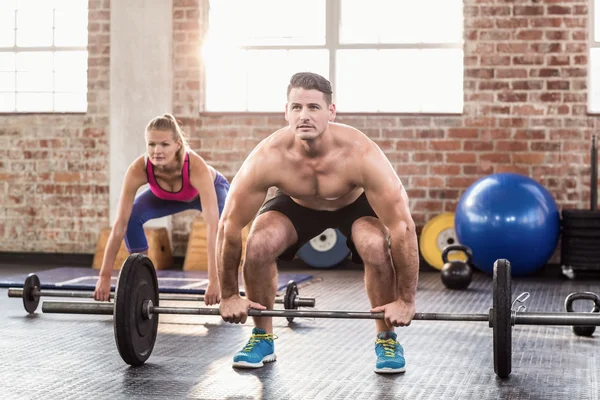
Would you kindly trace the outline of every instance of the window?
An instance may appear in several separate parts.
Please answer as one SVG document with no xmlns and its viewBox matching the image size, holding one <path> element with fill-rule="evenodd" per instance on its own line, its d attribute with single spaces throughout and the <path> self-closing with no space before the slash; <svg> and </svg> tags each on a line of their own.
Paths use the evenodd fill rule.
<svg viewBox="0 0 600 400">
<path fill-rule="evenodd" d="M 79 0 L 0 0 L 0 112 L 85 112 L 87 108 L 87 1 Z"/>
<path fill-rule="evenodd" d="M 235 112 L 282 112 L 286 101 L 285 92 L 292 73 L 309 70 L 321 74 L 331 81 L 334 91 L 334 100 L 340 112 L 441 113 L 461 113 L 463 108 L 463 29 L 462 0 L 422 0 L 417 2 L 406 0 L 306 0 L 300 3 L 287 0 L 210 0 L 209 27 L 203 50 L 206 77 L 204 111 Z"/>
<path fill-rule="evenodd" d="M 592 113 L 600 113 L 600 14 L 600 0 L 593 0 L 590 2 L 589 13 L 590 29 L 589 42 L 590 46 L 589 61 L 588 85 L 589 89 L 588 102 L 588 111 Z"/>
</svg>

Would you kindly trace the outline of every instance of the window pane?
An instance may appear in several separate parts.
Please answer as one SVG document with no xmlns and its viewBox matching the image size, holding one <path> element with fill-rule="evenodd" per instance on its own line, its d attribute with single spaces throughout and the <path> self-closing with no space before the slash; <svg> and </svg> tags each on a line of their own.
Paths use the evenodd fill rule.
<svg viewBox="0 0 600 400">
<path fill-rule="evenodd" d="M 49 91 L 50 93 L 53 89 L 53 71 L 34 71 L 32 72 L 18 72 L 16 77 L 17 81 L 16 87 L 18 92 L 24 91 L 27 92 L 44 92 Z"/>
<path fill-rule="evenodd" d="M 0 3 L 0 47 L 11 47 L 15 45 L 14 39 L 15 31 L 15 3 L 10 1 L 6 2 L 3 0 Z"/>
<path fill-rule="evenodd" d="M 407 50 L 342 50 L 337 53 L 337 66 L 336 101 L 339 112 L 462 112 L 463 95 L 462 86 L 462 51 L 458 49 L 435 49 L 429 50 L 409 49 Z"/>
<path fill-rule="evenodd" d="M 302 0 L 302 10 L 309 10 L 307 15 L 299 11 L 297 2 L 288 0 L 219 0 L 210 2 L 209 29 L 214 37 L 226 38 L 240 46 L 249 45 L 266 45 L 275 44 L 284 45 L 297 44 L 325 44 L 325 17 L 326 3 L 322 0 Z"/>
<path fill-rule="evenodd" d="M 54 53 L 54 70 L 59 71 L 82 71 L 82 72 L 87 70 L 87 61 L 88 55 L 87 51 L 64 51 Z"/>
<path fill-rule="evenodd" d="M 53 9 L 43 2 L 19 2 L 19 8 L 17 11 L 17 28 L 16 32 L 17 40 L 17 46 L 27 47 L 46 46 L 51 46 L 53 38 Z"/>
<path fill-rule="evenodd" d="M 52 111 L 53 107 L 53 93 L 16 93 L 16 105 L 17 111 L 24 112 L 37 112 Z"/>
<path fill-rule="evenodd" d="M 16 54 L 14 53 L 4 52 L 0 52 L 0 71 L 13 71 L 15 70 L 15 66 Z"/>
<path fill-rule="evenodd" d="M 246 65 L 246 52 L 237 50 L 225 49 L 220 49 L 205 48 L 204 55 L 205 59 L 206 93 L 206 111 L 243 111 L 247 109 L 246 101 L 247 97 L 246 84 L 246 72 L 243 66 Z"/>
<path fill-rule="evenodd" d="M 589 108 L 591 112 L 600 113 L 600 48 L 590 48 L 590 77 L 589 100 Z"/>
<path fill-rule="evenodd" d="M 369 1 L 359 0 L 341 0 L 340 43 L 423 43 L 428 42 L 451 43 L 460 42 L 462 37 L 462 0 L 373 0 Z"/>
<path fill-rule="evenodd" d="M 248 52 L 248 62 L 247 66 L 248 76 L 248 111 L 284 111 L 286 100 L 286 92 L 291 76 L 297 72 L 308 71 L 318 73 L 328 78 L 328 55 L 326 50 L 257 50 Z"/>
<path fill-rule="evenodd" d="M 49 51 L 45 52 L 21 52 L 16 54 L 16 69 L 19 71 L 40 71 L 38 70 L 52 71 L 53 67 L 53 53 Z"/>
<path fill-rule="evenodd" d="M 0 112 L 11 112 L 15 111 L 15 94 L 13 93 L 1 93 L 0 91 Z"/>
<path fill-rule="evenodd" d="M 0 72 L 0 92 L 4 92 L 15 91 L 15 72 Z"/>
<path fill-rule="evenodd" d="M 87 27 L 88 13 L 86 8 L 70 8 L 58 9 L 55 10 L 55 21 L 54 42 L 56 46 L 87 46 Z"/>
<path fill-rule="evenodd" d="M 337 68 L 336 103 L 340 112 L 418 112 L 420 107 L 419 90 L 421 85 L 418 78 L 419 72 L 419 50 L 344 50 L 338 52 L 337 58 L 338 62 Z"/>
<path fill-rule="evenodd" d="M 422 43 L 462 43 L 463 17 L 462 0 L 421 0 L 417 3 L 421 6 L 420 30 Z"/>
<path fill-rule="evenodd" d="M 56 93 L 54 97 L 54 111 L 64 112 L 68 111 L 73 112 L 85 112 L 87 108 L 87 93 Z"/>
<path fill-rule="evenodd" d="M 60 26 L 55 29 L 54 34 L 55 46 L 78 46 L 83 47 L 87 46 L 88 42 L 88 35 L 87 26 L 78 28 L 72 27 L 68 27 L 66 29 Z"/>
<path fill-rule="evenodd" d="M 87 75 L 86 71 L 76 70 L 78 71 L 56 71 L 54 74 L 54 90 L 58 92 L 81 92 L 86 90 L 87 84 Z"/>
<path fill-rule="evenodd" d="M 206 61 L 206 111 L 283 111 L 285 107 L 287 86 L 292 75 L 297 72 L 306 71 L 311 71 L 328 77 L 328 52 L 324 50 L 266 50 L 232 51 L 226 52 L 222 50 L 214 53 L 205 53 Z"/>
<path fill-rule="evenodd" d="M 337 52 L 336 84 L 334 88 L 336 105 L 339 112 L 347 112 L 356 111 L 373 112 L 377 111 L 376 99 L 378 90 L 377 75 L 373 76 L 374 80 L 366 79 L 364 71 L 375 71 L 378 65 L 377 50 L 344 50 Z"/>
<path fill-rule="evenodd" d="M 420 70 L 420 75 L 421 111 L 434 113 L 437 112 L 446 112 L 461 113 L 463 109 L 463 51 L 460 49 L 426 49 L 421 51 Z"/>
</svg>

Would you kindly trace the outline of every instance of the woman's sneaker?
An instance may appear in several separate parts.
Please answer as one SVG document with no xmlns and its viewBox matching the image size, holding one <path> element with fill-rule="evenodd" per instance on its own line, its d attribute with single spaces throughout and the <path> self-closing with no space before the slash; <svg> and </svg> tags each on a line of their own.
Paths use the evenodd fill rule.
<svg viewBox="0 0 600 400">
<path fill-rule="evenodd" d="M 395 332 L 382 332 L 377 335 L 377 339 L 375 345 L 375 349 L 377 357 L 376 366 L 374 371 L 377 373 L 387 373 L 389 374 L 405 372 L 405 364 L 404 351 L 401 345 L 396 340 L 397 336 Z"/>
<path fill-rule="evenodd" d="M 259 368 L 263 366 L 265 362 L 272 362 L 276 360 L 276 355 L 274 352 L 274 340 L 278 337 L 272 334 L 268 334 L 262 329 L 258 328 L 254 328 L 251 336 L 245 347 L 234 356 L 233 361 L 233 367 L 242 368 Z"/>
</svg>

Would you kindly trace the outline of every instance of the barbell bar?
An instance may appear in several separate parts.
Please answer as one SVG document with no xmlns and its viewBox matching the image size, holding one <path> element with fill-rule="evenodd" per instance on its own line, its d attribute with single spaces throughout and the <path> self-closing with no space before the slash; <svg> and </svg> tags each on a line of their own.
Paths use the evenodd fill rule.
<svg viewBox="0 0 600 400">
<path fill-rule="evenodd" d="M 39 303 L 40 297 L 81 298 L 93 299 L 93 292 L 85 291 L 73 291 L 61 290 L 41 289 L 40 280 L 36 274 L 29 274 L 24 283 L 23 288 L 8 288 L 8 298 L 22 298 L 25 310 L 30 314 L 35 312 Z M 160 293 L 160 300 L 171 301 L 204 301 L 204 295 L 178 294 Z M 305 297 L 295 296 L 290 308 L 295 309 L 302 307 L 315 307 L 316 301 L 314 297 Z M 297 284 L 293 281 L 289 281 L 287 286 L 286 295 L 282 296 L 278 296 L 274 299 L 276 304 L 286 304 L 291 291 L 297 291 Z M 99 314 L 112 314 L 112 306 L 109 304 L 101 304 L 102 312 L 93 312 Z M 114 299 L 114 293 L 110 293 L 110 300 Z"/>
<path fill-rule="evenodd" d="M 116 345 L 120 355 L 127 364 L 134 366 L 142 365 L 151 355 L 156 340 L 159 314 L 220 315 L 220 311 L 216 308 L 160 307 L 156 272 L 149 258 L 141 254 L 134 254 L 127 259 L 119 274 L 113 312 L 114 316 L 113 320 Z M 594 326 L 600 325 L 600 316 L 589 313 L 525 312 L 523 304 L 514 310 L 516 302 L 523 303 L 530 294 L 521 295 L 512 303 L 510 262 L 500 258 L 494 264 L 493 289 L 493 305 L 487 314 L 416 313 L 413 320 L 462 321 L 476 321 L 487 322 L 493 330 L 493 343 L 494 371 L 501 378 L 507 378 L 511 372 L 512 344 L 512 326 L 516 324 L 523 325 L 571 325 Z M 384 319 L 384 313 L 341 311 L 254 310 L 250 308 L 248 315 L 257 317 L 322 318 Z M 101 304 L 89 302 L 45 302 L 41 305 L 44 313 L 97 313 L 103 313 Z"/>
<path fill-rule="evenodd" d="M 515 315 L 513 325 L 591 325 L 600 326 L 600 314 L 594 315 L 583 312 L 579 313 L 549 312 L 528 312 Z M 268 310 L 248 309 L 248 316 L 257 317 L 278 317 L 340 319 L 384 319 L 384 313 L 359 312 L 349 311 L 312 311 L 290 310 Z M 43 301 L 41 310 L 45 313 L 76 314 L 113 314 L 113 306 L 107 303 L 56 301 Z M 142 313 L 148 319 L 155 314 L 221 316 L 219 308 L 167 307 L 155 306 L 148 300 L 142 307 Z M 413 320 L 440 321 L 490 322 L 490 313 L 469 314 L 453 313 L 415 313 Z"/>
</svg>

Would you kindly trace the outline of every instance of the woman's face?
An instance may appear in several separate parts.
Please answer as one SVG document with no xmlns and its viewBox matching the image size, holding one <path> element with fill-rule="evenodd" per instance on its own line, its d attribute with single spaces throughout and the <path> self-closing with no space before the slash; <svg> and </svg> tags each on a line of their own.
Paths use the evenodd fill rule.
<svg viewBox="0 0 600 400">
<path fill-rule="evenodd" d="M 152 163 L 157 166 L 164 166 L 169 164 L 175 160 L 176 152 L 181 148 L 181 144 L 174 139 L 174 133 L 170 130 L 148 130 L 146 133 L 147 153 Z"/>
</svg>

